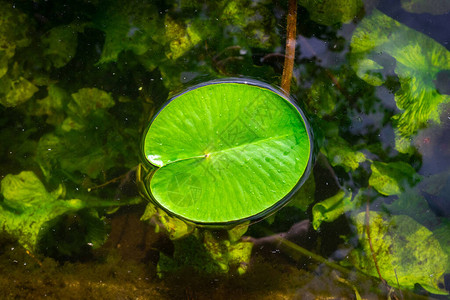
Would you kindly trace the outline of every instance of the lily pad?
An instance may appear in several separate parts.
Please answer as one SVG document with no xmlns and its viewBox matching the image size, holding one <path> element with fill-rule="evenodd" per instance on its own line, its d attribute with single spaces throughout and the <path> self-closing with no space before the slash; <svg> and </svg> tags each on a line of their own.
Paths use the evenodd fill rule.
<svg viewBox="0 0 450 300">
<path fill-rule="evenodd" d="M 156 204 L 168 212 L 187 221 L 203 225 L 218 225 L 233 224 L 260 218 L 282 206 L 306 179 L 310 169 L 312 153 L 312 138 L 305 117 L 300 109 L 287 97 L 271 87 L 260 82 L 231 79 L 233 80 L 212 81 L 194 87 L 174 97 L 159 111 L 150 124 L 144 137 L 143 150 L 146 160 L 154 169 L 144 184 L 149 195 Z"/>
</svg>

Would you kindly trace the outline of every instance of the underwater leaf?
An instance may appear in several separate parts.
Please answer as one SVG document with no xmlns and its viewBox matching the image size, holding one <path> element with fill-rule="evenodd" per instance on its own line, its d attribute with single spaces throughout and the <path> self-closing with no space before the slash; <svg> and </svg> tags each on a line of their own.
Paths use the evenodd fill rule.
<svg viewBox="0 0 450 300">
<path fill-rule="evenodd" d="M 439 197 L 444 198 L 450 195 L 450 171 L 446 171 L 438 174 L 429 176 L 425 178 L 420 184 L 421 191 L 426 193 L 435 197 Z"/>
<path fill-rule="evenodd" d="M 443 285 L 443 275 L 446 268 L 445 263 L 448 257 L 431 231 L 407 216 L 401 215 L 384 218 L 379 213 L 371 211 L 370 216 L 370 234 L 374 252 L 381 275 L 390 286 L 414 290 L 415 284 L 419 284 L 429 292 L 437 294 L 449 294 L 444 290 L 439 289 L 439 284 Z M 365 273 L 378 278 L 378 276 L 371 253 L 366 231 L 366 212 L 361 212 L 354 219 L 358 234 L 361 248 L 353 249 L 348 258 L 351 264 Z"/>
<path fill-rule="evenodd" d="M 418 192 L 417 187 L 413 189 L 409 188 L 399 194 L 397 199 L 396 199 L 391 203 L 383 203 L 383 211 L 387 211 L 391 215 L 400 214 L 408 215 L 416 221 L 428 228 L 431 228 L 439 223 L 439 220 L 430 208 L 428 203 L 426 199 Z"/>
<path fill-rule="evenodd" d="M 356 202 L 352 198 L 352 193 L 348 193 L 342 190 L 340 190 L 337 194 L 314 205 L 312 210 L 313 220 L 313 227 L 316 231 L 322 222 L 331 222 L 335 220 L 339 217 L 346 212 L 355 208 Z"/>
<path fill-rule="evenodd" d="M 82 88 L 72 95 L 73 101 L 68 104 L 68 108 L 72 114 L 77 116 L 84 117 L 88 116 L 91 112 L 99 109 L 110 108 L 115 104 L 110 94 L 102 90 L 95 88 Z"/>
<path fill-rule="evenodd" d="M 126 145 L 121 141 L 115 141 L 112 139 L 121 138 L 113 133 L 106 133 L 101 139 L 93 134 L 88 138 L 85 132 L 72 131 L 61 136 L 50 134 L 44 135 L 39 141 L 36 155 L 36 159 L 46 177 L 51 176 L 51 172 L 63 170 L 66 174 L 78 171 L 92 178 L 97 178 L 101 172 L 105 171 L 115 166 L 115 161 L 126 153 L 121 153 Z M 79 146 L 82 142 L 82 147 Z"/>
<path fill-rule="evenodd" d="M 73 100 L 68 103 L 67 108 L 68 117 L 63 122 L 61 128 L 65 131 L 75 130 L 80 131 L 84 130 L 90 127 L 92 128 L 91 124 L 96 123 L 102 123 L 102 118 L 105 122 L 108 115 L 105 110 L 115 105 L 115 102 L 110 94 L 102 90 L 95 88 L 82 88 L 72 95 Z M 105 123 L 101 125 L 104 127 Z"/>
<path fill-rule="evenodd" d="M 415 171 L 413 167 L 409 164 L 401 161 L 397 162 L 384 163 L 382 162 L 374 161 L 371 166 L 372 173 L 369 179 L 369 184 L 379 192 L 384 195 L 399 195 L 408 187 L 412 187 L 420 181 L 421 177 Z"/>
<path fill-rule="evenodd" d="M 0 202 L 0 227 L 7 232 L 18 239 L 21 244 L 28 250 L 34 250 L 37 243 L 39 234 L 46 223 L 55 218 L 68 212 L 73 212 L 84 208 L 85 204 L 80 199 L 64 200 L 58 200 L 59 195 L 54 193 L 48 193 L 43 185 L 34 173 L 29 171 L 24 171 L 17 175 L 8 174 L 1 182 L 1 192 L 5 198 L 3 202 Z"/>
<path fill-rule="evenodd" d="M 165 22 L 166 37 L 169 44 L 170 51 L 166 52 L 166 56 L 170 59 L 175 60 L 181 56 L 190 49 L 201 41 L 201 37 L 198 31 L 198 28 L 194 28 L 189 25 L 185 28 L 184 24 L 180 24 L 178 23 L 168 15 L 166 15 L 164 24 Z"/>
<path fill-rule="evenodd" d="M 336 107 L 337 98 L 336 91 L 335 87 L 328 82 L 324 80 L 316 80 L 312 85 L 310 89 L 308 94 L 309 106 L 314 110 L 315 114 L 318 114 L 321 118 L 325 115 L 331 115 L 335 111 Z"/>
<path fill-rule="evenodd" d="M 137 139 L 137 131 L 121 128 L 115 118 L 106 110 L 116 104 L 111 95 L 105 91 L 95 88 L 83 88 L 73 94 L 67 105 L 65 104 L 67 95 L 64 91 L 57 89 L 50 95 L 51 99 L 45 100 L 57 105 L 61 100 L 66 116 L 57 131 L 41 136 L 38 143 L 35 160 L 39 165 L 46 178 L 50 178 L 53 172 L 62 172 L 74 182 L 78 182 L 84 179 L 79 175 L 83 174 L 91 178 L 97 178 L 103 172 L 117 166 L 132 167 L 137 164 L 137 145 L 133 141 Z M 64 115 L 59 114 L 59 121 Z"/>
<path fill-rule="evenodd" d="M 310 204 L 314 202 L 315 198 L 315 180 L 313 174 L 311 174 L 299 190 L 293 195 L 291 199 L 286 206 L 289 207 L 293 206 L 294 207 L 298 208 L 303 211 L 306 212 Z"/>
<path fill-rule="evenodd" d="M 49 194 L 40 180 L 33 172 L 28 171 L 24 171 L 16 175 L 9 175 L 2 179 L 1 192 L 4 197 L 4 204 L 13 209 L 22 212 L 28 208 L 36 205 L 44 199 L 49 197 Z M 57 198 L 60 195 L 50 195 Z"/>
<path fill-rule="evenodd" d="M 29 100 L 39 89 L 32 83 L 23 77 L 19 77 L 16 79 L 12 79 L 6 76 L 4 76 L 0 81 L 0 104 L 6 107 L 13 107 L 23 103 Z"/>
<path fill-rule="evenodd" d="M 450 273 L 450 221 L 447 219 L 442 218 L 442 223 L 437 228 L 433 229 L 433 235 L 439 242 L 442 248 L 447 255 L 446 269 L 446 273 Z"/>
<path fill-rule="evenodd" d="M 16 62 L 12 61 L 17 49 L 28 46 L 31 42 L 31 26 L 32 22 L 9 2 L 0 1 L 0 91 L 0 104 L 6 107 L 13 107 L 22 104 L 31 98 L 38 90 L 36 86 L 26 78 L 21 66 Z"/>
<path fill-rule="evenodd" d="M 148 2 L 144 3 L 136 1 L 130 1 L 126 2 L 114 2 L 114 4 L 104 10 L 95 20 L 94 27 L 105 32 L 105 41 L 99 63 L 99 64 L 117 61 L 119 54 L 124 51 L 132 51 L 135 55 L 140 55 L 154 48 L 158 44 L 164 44 L 164 36 L 163 32 L 164 28 L 164 23 L 162 19 L 159 15 L 158 10 L 152 3 Z"/>
<path fill-rule="evenodd" d="M 148 191 L 161 206 L 180 217 L 198 223 L 215 223 L 240 222 L 251 217 L 256 218 L 278 208 L 298 187 L 299 181 L 307 179 L 302 176 L 309 168 L 311 152 L 311 143 L 309 133 L 302 115 L 293 104 L 268 86 L 255 85 L 251 82 L 226 82 L 216 81 L 199 86 L 173 98 L 159 113 L 150 125 L 144 139 L 143 149 L 147 159 L 156 168 L 149 182 L 145 182 Z"/>
<path fill-rule="evenodd" d="M 244 222 L 244 223 L 237 225 L 234 227 L 228 230 L 227 229 L 229 239 L 231 242 L 235 242 L 239 240 L 246 232 L 250 224 L 250 222 Z"/>
<path fill-rule="evenodd" d="M 46 115 L 48 116 L 46 122 L 52 125 L 60 125 L 63 121 L 65 117 L 65 113 L 64 110 L 67 105 L 71 99 L 69 94 L 66 91 L 55 84 L 52 84 L 47 87 L 48 93 L 47 97 L 36 101 L 36 106 L 31 113 L 38 116 Z"/>
<path fill-rule="evenodd" d="M 347 172 L 351 170 L 356 170 L 359 166 L 360 163 L 365 161 L 366 159 L 365 155 L 359 151 L 354 151 L 348 143 L 344 139 L 337 135 L 336 135 L 331 138 L 326 140 L 323 149 L 321 149 L 329 160 L 332 166 L 342 166 Z"/>
<path fill-rule="evenodd" d="M 75 199 L 67 200 L 59 199 L 63 196 L 65 188 L 61 185 L 53 192 L 47 192 L 44 186 L 37 176 L 32 171 L 24 171 L 16 175 L 8 174 L 1 180 L 1 192 L 4 201 L 0 201 L 0 229 L 17 239 L 24 248 L 31 251 L 38 251 L 54 257 L 61 255 L 72 255 L 87 245 L 91 248 L 98 248 L 106 241 L 107 233 L 104 221 L 98 215 L 94 208 L 110 207 L 120 205 L 126 205 L 130 202 L 110 201 L 91 197 L 86 200 Z M 65 215 L 77 212 L 78 218 L 74 218 L 73 231 L 64 220 Z M 80 225 L 84 228 L 77 230 L 75 228 Z"/>
<path fill-rule="evenodd" d="M 420 14 L 421 13 L 429 13 L 435 15 L 447 14 L 450 10 L 450 1 L 446 0 L 400 0 L 402 8 L 408 12 Z"/>
<path fill-rule="evenodd" d="M 362 59 L 357 62 L 356 72 L 358 77 L 359 77 L 368 83 L 375 86 L 379 86 L 383 84 L 385 80 L 382 75 L 378 70 L 382 70 L 383 66 L 370 59 Z"/>
<path fill-rule="evenodd" d="M 41 41 L 43 49 L 43 56 L 49 60 L 55 68 L 60 68 L 64 66 L 75 56 L 78 40 L 77 34 L 83 31 L 84 26 L 80 25 L 72 24 L 67 25 L 63 25 L 54 27 L 49 31 L 41 37 Z"/>
<path fill-rule="evenodd" d="M 237 266 L 237 272 L 241 275 L 245 273 L 250 263 L 250 260 L 253 247 L 253 243 L 249 242 L 241 241 L 243 242 L 231 243 L 228 247 L 228 264 L 232 266 Z"/>
<path fill-rule="evenodd" d="M 450 69 L 450 52 L 441 45 L 429 37 L 405 26 L 375 9 L 371 16 L 364 18 L 353 34 L 351 42 L 351 63 L 359 77 L 371 84 L 378 85 L 384 82 L 385 71 L 389 68 L 385 55 L 389 55 L 396 60 L 395 72 L 399 78 L 401 88 L 394 94 L 397 107 L 403 112 L 394 116 L 395 124 L 399 134 L 404 137 L 409 137 L 419 129 L 426 126 L 430 120 L 440 124 L 439 117 L 443 104 L 450 102 L 450 96 L 439 93 L 434 83 L 439 72 Z M 407 149 L 404 144 L 397 150 Z M 381 70 L 380 66 L 386 67 Z"/>
<path fill-rule="evenodd" d="M 227 272 L 230 267 L 236 266 L 239 274 L 245 273 L 248 263 L 249 265 L 253 243 L 249 242 L 240 241 L 234 242 L 227 240 L 221 240 L 216 238 L 211 231 L 203 231 L 203 244 L 206 249 L 211 256 L 214 263 L 217 264 L 222 272 Z"/>
<path fill-rule="evenodd" d="M 66 260 L 69 258 L 82 257 L 88 255 L 91 249 L 96 249 L 103 245 L 108 237 L 109 229 L 104 219 L 99 217 L 98 212 L 94 209 L 85 209 L 78 211 L 65 214 L 58 217 L 46 223 L 41 230 L 36 247 L 36 251 L 46 256 L 61 260 Z"/>
<path fill-rule="evenodd" d="M 25 14 L 14 8 L 12 4 L 6 1 L 0 1 L 0 78 L 7 73 L 9 60 L 13 57 L 17 48 L 25 47 L 29 45 L 32 39 L 28 36 L 30 32 L 30 21 Z"/>
<path fill-rule="evenodd" d="M 216 239 L 210 231 L 205 231 L 203 236 L 199 236 L 191 234 L 184 238 L 173 241 L 174 247 L 174 252 L 172 257 L 168 257 L 164 253 L 160 253 L 160 258 L 158 262 L 157 269 L 158 276 L 161 277 L 168 273 L 172 273 L 183 268 L 190 267 L 201 273 L 212 274 L 221 274 L 225 273 L 232 267 L 236 267 L 240 273 L 240 266 L 242 261 L 249 262 L 251 250 L 253 244 L 249 242 L 235 243 L 231 243 L 226 240 L 221 241 Z M 231 251 L 234 254 L 230 255 Z"/>
<path fill-rule="evenodd" d="M 361 0 L 299 0 L 298 3 L 303 6 L 308 10 L 311 19 L 316 22 L 323 25 L 333 25 L 337 23 L 348 23 L 354 19 L 360 12 L 363 8 L 363 4 Z"/>
<path fill-rule="evenodd" d="M 194 227 L 179 219 L 174 217 L 169 216 L 166 212 L 156 207 L 153 203 L 148 203 L 144 213 L 141 217 L 140 221 L 150 221 L 153 217 L 157 218 L 156 226 L 160 226 L 166 231 L 168 235 L 171 240 L 176 240 L 184 237 L 188 235 L 194 231 Z M 159 228 L 156 230 L 159 231 Z"/>
<path fill-rule="evenodd" d="M 223 24 L 225 28 L 225 32 L 239 41 L 234 43 L 247 48 L 254 48 L 271 49 L 279 45 L 279 38 L 273 29 L 276 25 L 276 19 L 275 19 L 272 11 L 270 11 L 264 3 L 246 0 L 229 0 L 221 2 L 224 6 L 220 16 L 220 20 Z"/>
</svg>

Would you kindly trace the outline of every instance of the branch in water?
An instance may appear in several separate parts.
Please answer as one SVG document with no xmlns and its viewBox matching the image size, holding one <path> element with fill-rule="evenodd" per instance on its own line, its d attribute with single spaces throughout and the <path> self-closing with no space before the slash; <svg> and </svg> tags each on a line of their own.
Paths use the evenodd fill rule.
<svg viewBox="0 0 450 300">
<path fill-rule="evenodd" d="M 297 10 L 297 0 L 289 0 L 288 14 L 287 19 L 287 34 L 286 41 L 285 58 L 282 77 L 281 83 L 281 87 L 285 94 L 289 96 L 290 90 L 290 86 L 292 78 L 293 68 L 295 55 L 296 37 Z"/>
</svg>

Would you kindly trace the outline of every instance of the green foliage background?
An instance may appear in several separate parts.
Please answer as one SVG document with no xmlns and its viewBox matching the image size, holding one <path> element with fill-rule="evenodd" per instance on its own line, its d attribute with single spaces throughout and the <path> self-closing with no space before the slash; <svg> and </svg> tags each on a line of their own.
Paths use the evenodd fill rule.
<svg viewBox="0 0 450 300">
<path fill-rule="evenodd" d="M 83 219 L 87 234 L 77 238 L 78 247 L 67 245 L 46 253 L 56 256 L 77 256 L 81 245 L 101 246 L 108 231 L 104 221 L 114 206 L 137 203 L 140 198 L 117 196 L 117 186 L 90 190 L 129 171 L 139 164 L 141 135 L 154 113 L 168 96 L 192 84 L 214 78 L 235 76 L 252 77 L 275 85 L 280 84 L 287 4 L 276 4 L 271 1 L 158 1 L 154 2 L 130 1 L 23 1 L 13 2 L 1 0 L 0 5 L 0 173 L 1 178 L 0 223 L 5 232 L 14 236 L 27 249 L 38 251 L 40 236 L 48 244 L 59 244 L 58 236 L 45 235 L 45 227 L 63 226 L 60 218 L 77 215 Z M 375 229 L 390 223 L 388 230 L 372 230 L 372 239 L 382 242 L 388 236 L 390 245 L 380 244 L 380 262 L 389 285 L 396 286 L 390 264 L 409 274 L 399 279 L 402 288 L 415 289 L 415 283 L 434 293 L 445 293 L 442 284 L 443 276 L 450 272 L 450 227 L 448 219 L 450 156 L 448 140 L 449 122 L 449 94 L 444 88 L 450 67 L 450 54 L 446 48 L 431 38 L 393 19 L 367 3 L 356 1 L 299 1 L 298 44 L 291 93 L 310 116 L 317 145 L 317 166 L 312 177 L 286 208 L 250 230 L 248 234 L 256 234 L 259 227 L 284 228 L 307 217 L 317 229 L 347 217 L 357 229 L 343 236 L 340 244 L 352 249 L 352 259 L 345 263 L 376 277 L 368 250 L 361 213 L 369 204 Z M 418 1 L 402 1 L 403 8 L 414 13 L 427 12 L 438 14 L 434 6 Z M 326 178 L 333 178 L 335 190 L 322 190 Z M 220 262 L 224 266 L 230 261 L 241 261 L 240 252 Z M 413 253 L 384 251 L 386 247 L 390 249 L 414 248 Z M 220 245 L 223 249 L 239 248 L 239 244 Z M 32 221 L 43 226 L 21 228 Z M 419 247 L 425 237 L 431 246 Z M 405 261 L 405 255 L 414 255 L 414 259 Z M 417 227 L 416 236 L 408 231 Z M 414 270 L 429 270 L 426 274 Z"/>
</svg>

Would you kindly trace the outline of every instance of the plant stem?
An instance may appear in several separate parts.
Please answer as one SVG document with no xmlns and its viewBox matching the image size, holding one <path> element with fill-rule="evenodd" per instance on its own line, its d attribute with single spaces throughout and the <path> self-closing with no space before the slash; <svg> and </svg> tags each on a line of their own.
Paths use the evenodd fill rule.
<svg viewBox="0 0 450 300">
<path fill-rule="evenodd" d="M 370 231 L 370 213 L 369 206 L 370 202 L 368 197 L 367 199 L 365 215 L 365 227 L 370 248 L 371 253 L 373 260 L 375 266 L 380 279 L 385 285 L 387 284 L 385 280 L 383 278 L 380 271 L 377 261 L 376 257 L 371 238 Z"/>
<path fill-rule="evenodd" d="M 281 87 L 285 94 L 289 96 L 290 90 L 290 86 L 292 78 L 293 68 L 295 55 L 296 37 L 297 11 L 297 0 L 289 0 L 288 8 L 287 23 L 287 32 L 285 53 L 285 57 L 283 70 L 281 83 Z"/>
<path fill-rule="evenodd" d="M 335 263 L 330 261 L 325 258 L 306 249 L 288 240 L 281 237 L 277 237 L 277 239 L 281 244 L 294 250 L 316 261 L 324 264 L 331 268 L 341 272 L 345 274 L 350 274 L 352 271 L 341 266 Z"/>
</svg>

